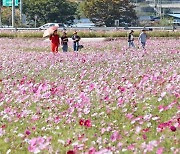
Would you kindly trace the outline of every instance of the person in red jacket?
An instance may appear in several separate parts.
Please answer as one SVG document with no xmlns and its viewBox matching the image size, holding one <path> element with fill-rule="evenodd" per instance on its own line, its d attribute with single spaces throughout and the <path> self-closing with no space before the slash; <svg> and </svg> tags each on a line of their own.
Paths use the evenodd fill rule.
<svg viewBox="0 0 180 154">
<path fill-rule="evenodd" d="M 51 49 L 53 53 L 57 53 L 58 51 L 59 43 L 60 45 L 59 34 L 58 36 L 57 31 L 56 29 L 52 35 L 51 34 L 49 38 L 51 41 Z"/>
</svg>

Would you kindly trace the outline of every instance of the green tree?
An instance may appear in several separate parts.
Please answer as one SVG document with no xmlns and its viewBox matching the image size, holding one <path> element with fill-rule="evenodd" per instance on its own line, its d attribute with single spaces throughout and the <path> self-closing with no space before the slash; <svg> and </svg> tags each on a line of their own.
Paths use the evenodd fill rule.
<svg viewBox="0 0 180 154">
<path fill-rule="evenodd" d="M 3 7 L 1 12 L 2 12 L 1 16 L 2 14 L 2 24 L 5 25 L 11 26 L 12 24 L 12 8 L 10 7 Z M 18 26 L 19 24 L 20 17 L 19 16 L 20 13 L 18 9 L 15 9 L 15 25 Z"/>
<path fill-rule="evenodd" d="M 1 12 L 2 8 L 1 10 L 2 6 L 2 0 L 0 0 L 0 28 L 2 25 L 2 10 Z"/>
<path fill-rule="evenodd" d="M 86 17 L 90 18 L 90 20 L 96 24 L 100 23 L 104 23 L 107 26 L 114 26 L 115 20 L 119 20 L 121 25 L 124 23 L 129 23 L 133 24 L 136 23 L 137 17 L 134 8 L 135 7 L 131 4 L 130 4 L 129 0 L 85 0 L 84 4 L 82 8 L 83 11 Z"/>
<path fill-rule="evenodd" d="M 69 0 L 24 0 L 23 3 L 23 13 L 28 17 L 26 18 L 30 21 L 34 21 L 35 19 L 35 14 L 37 17 L 37 23 L 38 25 L 43 24 L 49 22 L 58 22 L 67 24 L 71 24 L 73 22 L 76 11 L 77 5 L 76 3 L 68 1 Z"/>
</svg>

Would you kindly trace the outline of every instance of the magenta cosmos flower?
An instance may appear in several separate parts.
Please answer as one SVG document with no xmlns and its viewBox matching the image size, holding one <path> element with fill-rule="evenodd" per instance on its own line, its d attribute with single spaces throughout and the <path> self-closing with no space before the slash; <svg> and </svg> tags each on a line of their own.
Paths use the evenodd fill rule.
<svg viewBox="0 0 180 154">
<path fill-rule="evenodd" d="M 172 126 L 170 127 L 171 131 L 175 132 L 176 131 L 176 127 L 174 126 Z"/>
<path fill-rule="evenodd" d="M 84 126 L 89 127 L 91 127 L 92 126 L 91 121 L 92 120 L 87 120 L 84 122 Z"/>
<path fill-rule="evenodd" d="M 80 119 L 79 122 L 80 125 L 83 126 L 85 122 L 85 120 L 84 119 Z"/>
</svg>

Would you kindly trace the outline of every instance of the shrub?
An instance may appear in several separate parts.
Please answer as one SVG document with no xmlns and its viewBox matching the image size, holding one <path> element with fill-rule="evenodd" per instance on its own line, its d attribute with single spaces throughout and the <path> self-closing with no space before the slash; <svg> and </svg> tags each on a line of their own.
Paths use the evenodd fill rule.
<svg viewBox="0 0 180 154">
<path fill-rule="evenodd" d="M 121 37 L 127 37 L 129 31 L 124 30 L 102 31 L 91 31 L 87 30 L 89 31 L 82 30 L 84 31 L 78 31 L 78 34 L 83 38 L 103 37 L 114 37 L 112 38 Z M 16 37 L 23 38 L 41 38 L 43 35 L 43 31 L 4 31 L 0 32 L 0 37 L 8 37 L 12 38 Z M 165 31 L 149 31 L 148 34 L 151 37 L 180 37 L 180 31 L 169 31 L 163 30 Z M 140 30 L 136 30 L 134 34 L 135 37 L 138 37 L 140 33 Z M 69 30 L 67 34 L 69 38 L 70 37 L 72 36 L 74 31 L 71 30 L 70 32 Z M 59 35 L 63 34 L 61 33 L 63 32 L 59 31 Z"/>
</svg>

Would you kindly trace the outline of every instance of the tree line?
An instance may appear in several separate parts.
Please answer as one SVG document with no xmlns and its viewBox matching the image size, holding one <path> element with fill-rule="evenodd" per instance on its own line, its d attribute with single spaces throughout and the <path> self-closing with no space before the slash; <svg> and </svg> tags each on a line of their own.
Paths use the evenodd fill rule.
<svg viewBox="0 0 180 154">
<path fill-rule="evenodd" d="M 26 17 L 26 20 L 30 23 L 34 21 L 36 17 L 37 19 L 37 26 L 50 22 L 56 22 L 65 24 L 69 25 L 73 24 L 74 19 L 77 18 L 86 17 L 90 19 L 93 23 L 98 26 L 99 25 L 114 26 L 115 22 L 113 21 L 118 20 L 119 20 L 120 25 L 121 25 L 125 23 L 132 24 L 132 25 L 136 24 L 137 20 L 136 11 L 135 13 L 134 7 L 130 2 L 129 0 L 77 0 L 79 1 L 72 0 L 23 0 L 23 13 Z M 2 8 L 1 11 L 2 23 L 5 25 L 11 25 L 11 7 L 2 7 Z M 16 25 L 20 24 L 19 19 L 19 10 L 17 6 L 16 8 Z M 1 4 L 1 7 L 2 5 L 2 0 L 0 0 Z"/>
</svg>

